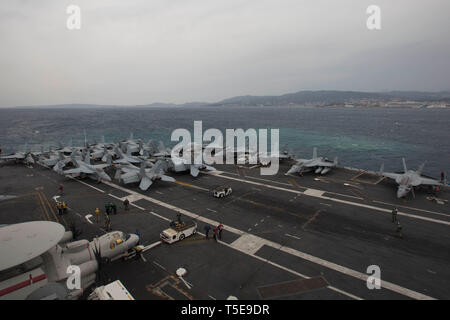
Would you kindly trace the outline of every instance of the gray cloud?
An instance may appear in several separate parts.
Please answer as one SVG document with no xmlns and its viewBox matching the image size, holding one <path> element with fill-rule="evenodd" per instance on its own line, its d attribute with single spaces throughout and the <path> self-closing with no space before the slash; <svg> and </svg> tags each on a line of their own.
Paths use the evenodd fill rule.
<svg viewBox="0 0 450 320">
<path fill-rule="evenodd" d="M 307 1 L 293 0 L 191 0 L 111 1 L 65 0 L 61 1 L 26 1 L 4 2 L 0 3 L 0 39 L 2 46 L 0 53 L 0 106 L 72 103 L 121 104 L 143 104 L 159 101 L 165 102 L 214 101 L 235 95 L 250 94 L 261 95 L 278 94 L 305 89 L 388 90 L 446 90 L 450 81 L 450 43 L 448 39 L 450 2 L 443 0 L 422 1 L 418 0 L 374 0 Z M 369 4 L 378 4 L 382 10 L 382 31 L 368 31 L 365 26 L 367 17 L 365 10 Z M 70 4 L 80 5 L 82 12 L 82 28 L 78 31 L 66 30 L 66 7 Z"/>
</svg>

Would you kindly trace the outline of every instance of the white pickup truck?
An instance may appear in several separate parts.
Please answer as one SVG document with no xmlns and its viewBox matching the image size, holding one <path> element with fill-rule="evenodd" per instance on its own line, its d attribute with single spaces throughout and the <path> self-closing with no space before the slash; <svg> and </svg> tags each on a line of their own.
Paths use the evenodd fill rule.
<svg viewBox="0 0 450 320">
<path fill-rule="evenodd" d="M 179 241 L 196 233 L 197 229 L 197 224 L 193 221 L 189 221 L 191 222 L 183 223 L 173 223 L 173 225 L 169 228 L 161 232 L 160 236 L 161 240 L 165 242 L 170 244 Z"/>
</svg>

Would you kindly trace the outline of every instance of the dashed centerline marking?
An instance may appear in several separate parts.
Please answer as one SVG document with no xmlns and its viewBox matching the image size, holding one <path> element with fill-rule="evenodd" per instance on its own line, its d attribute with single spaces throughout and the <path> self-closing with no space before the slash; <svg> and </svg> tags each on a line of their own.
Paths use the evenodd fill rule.
<svg viewBox="0 0 450 320">
<path fill-rule="evenodd" d="M 298 237 L 293 235 L 287 234 L 284 235 L 290 237 L 300 240 L 302 239 Z"/>
</svg>

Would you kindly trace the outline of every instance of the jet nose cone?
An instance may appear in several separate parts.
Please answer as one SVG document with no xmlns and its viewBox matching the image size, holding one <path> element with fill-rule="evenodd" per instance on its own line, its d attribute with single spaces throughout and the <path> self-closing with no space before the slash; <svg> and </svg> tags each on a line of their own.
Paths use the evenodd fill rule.
<svg viewBox="0 0 450 320">
<path fill-rule="evenodd" d="M 138 244 L 140 239 L 138 235 L 134 234 L 130 234 L 130 240 L 133 245 L 134 246 Z"/>
<path fill-rule="evenodd" d="M 401 189 L 397 191 L 397 198 L 402 198 L 406 196 L 408 192 L 407 190 Z"/>
</svg>

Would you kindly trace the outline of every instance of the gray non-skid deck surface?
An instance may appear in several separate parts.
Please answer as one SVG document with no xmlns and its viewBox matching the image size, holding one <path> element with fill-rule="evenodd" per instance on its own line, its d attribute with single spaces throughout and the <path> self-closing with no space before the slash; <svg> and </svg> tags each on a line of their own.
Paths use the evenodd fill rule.
<svg viewBox="0 0 450 320">
<path fill-rule="evenodd" d="M 155 182 L 147 192 L 143 192 L 135 185 L 98 184 L 90 180 L 79 181 L 61 176 L 50 170 L 37 166 L 32 169 L 17 165 L 6 165 L 0 169 L 0 194 L 16 194 L 20 198 L 0 203 L 0 223 L 6 224 L 34 220 L 58 220 L 67 227 L 73 224 L 84 233 L 80 237 L 90 239 L 103 233 L 103 225 L 88 224 L 83 217 L 98 208 L 103 211 L 105 202 L 115 202 L 118 207 L 118 214 L 111 217 L 113 229 L 141 233 L 141 243 L 150 244 L 159 241 L 159 233 L 168 226 L 168 221 L 176 219 L 177 209 L 185 209 L 196 218 L 199 232 L 203 234 L 205 224 L 222 222 L 225 226 L 222 242 L 217 243 L 212 239 L 207 240 L 200 234 L 171 245 L 163 244 L 145 253 L 143 259 L 126 262 L 119 261 L 104 267 L 106 279 L 120 279 L 137 299 L 164 299 L 152 290 L 163 279 L 175 277 L 176 268 L 183 267 L 189 271 L 185 278 L 192 287 L 188 288 L 182 283 L 166 289 L 176 298 L 188 297 L 192 299 L 224 299 L 231 295 L 244 299 L 261 299 L 258 288 L 317 277 L 323 277 L 330 286 L 279 296 L 274 295 L 272 299 L 346 299 L 351 298 L 374 299 L 408 299 L 418 293 L 435 298 L 450 299 L 450 239 L 449 228 L 450 214 L 448 204 L 440 205 L 427 200 L 426 190 L 416 192 L 416 199 L 398 200 L 395 196 L 396 184 L 386 180 L 375 185 L 351 179 L 359 173 L 339 168 L 323 177 L 305 173 L 304 177 L 283 175 L 288 167 L 284 165 L 276 176 L 259 176 L 259 169 L 240 168 L 246 175 L 239 176 L 235 166 L 217 166 L 220 175 L 201 174 L 197 179 L 185 174 L 173 174 L 179 183 Z M 380 265 L 382 280 L 397 285 L 399 289 L 368 290 L 365 281 L 351 275 L 353 271 L 364 275 L 368 265 Z M 60 182 L 64 185 L 63 199 L 70 207 L 69 213 L 62 217 L 53 215 L 51 210 Z M 398 238 L 389 212 L 395 205 L 399 208 L 404 238 Z M 221 199 L 215 199 L 210 191 L 219 185 L 229 185 L 234 189 L 231 196 Z M 121 199 L 131 195 L 144 197 L 132 203 L 129 211 L 124 211 Z M 247 250 L 243 236 L 247 234 L 255 236 L 255 250 Z M 443 190 L 438 197 L 450 199 L 448 190 Z M 304 194 L 305 190 L 312 190 L 312 196 Z M 183 214 L 182 219 L 193 219 Z M 300 257 L 298 253 L 310 255 Z M 295 250 L 287 253 L 286 248 Z"/>
</svg>

